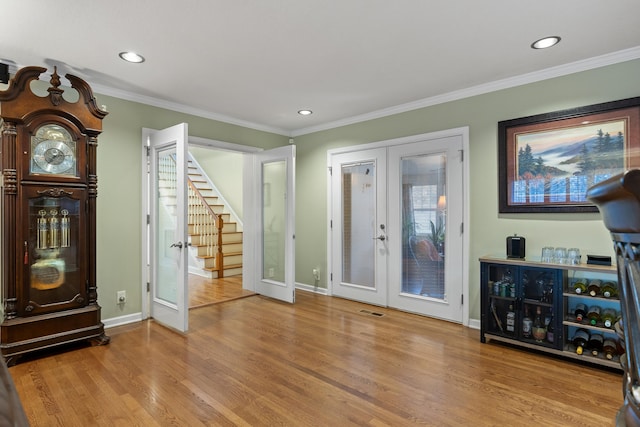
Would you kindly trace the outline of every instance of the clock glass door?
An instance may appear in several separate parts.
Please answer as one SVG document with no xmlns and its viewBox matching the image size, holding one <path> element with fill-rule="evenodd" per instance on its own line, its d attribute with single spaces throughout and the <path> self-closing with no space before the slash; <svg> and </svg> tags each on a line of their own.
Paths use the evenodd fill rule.
<svg viewBox="0 0 640 427">
<path fill-rule="evenodd" d="M 23 291 L 26 297 L 18 310 L 23 315 L 38 314 L 58 310 L 61 306 L 78 307 L 86 304 L 86 248 L 79 243 L 85 241 L 81 231 L 85 229 L 84 218 L 80 213 L 85 205 L 85 190 L 75 188 L 63 189 L 41 186 L 25 186 L 24 190 L 27 195 L 26 202 L 26 210 L 28 219 L 25 223 L 27 239 L 18 243 L 21 247 L 19 251 L 23 256 L 19 258 L 23 265 Z"/>
</svg>

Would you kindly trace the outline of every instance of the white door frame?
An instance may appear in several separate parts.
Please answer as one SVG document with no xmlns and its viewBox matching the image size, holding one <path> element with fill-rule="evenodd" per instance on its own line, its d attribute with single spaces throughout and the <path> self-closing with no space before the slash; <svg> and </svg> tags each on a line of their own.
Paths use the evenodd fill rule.
<svg viewBox="0 0 640 427">
<path fill-rule="evenodd" d="M 327 168 L 330 168 L 332 155 L 342 153 L 405 144 L 454 136 L 458 136 L 462 138 L 463 153 L 468 155 L 469 149 L 469 127 L 461 127 L 451 129 L 410 136 L 364 144 L 327 150 Z M 463 162 L 463 223 L 464 230 L 462 238 L 463 250 L 462 261 L 462 289 L 464 301 L 462 308 L 462 322 L 463 326 L 469 326 L 469 267 L 470 263 L 469 256 L 470 217 L 469 210 L 469 160 Z M 332 212 L 331 175 L 327 172 L 327 217 L 330 222 Z M 332 257 L 332 234 L 331 225 L 328 221 L 327 228 L 327 262 L 330 269 Z M 333 285 L 328 274 L 327 283 L 327 294 L 332 296 L 332 289 Z"/>
<path fill-rule="evenodd" d="M 142 171 L 141 181 L 142 185 L 142 203 L 143 201 L 141 220 L 142 240 L 141 257 L 142 261 L 141 304 L 141 319 L 144 320 L 150 317 L 150 299 L 148 284 L 150 281 L 150 255 L 148 243 L 150 239 L 147 218 L 150 208 L 146 204 L 149 200 L 149 162 L 147 156 L 146 138 L 143 136 L 141 145 Z M 263 151 L 263 149 L 255 147 L 198 137 L 193 136 L 189 136 L 188 141 L 189 146 L 195 146 L 215 149 L 219 149 L 241 153 L 253 153 Z M 155 132 L 155 129 L 142 128 L 144 132 Z M 255 289 L 244 288 L 254 292 Z"/>
</svg>

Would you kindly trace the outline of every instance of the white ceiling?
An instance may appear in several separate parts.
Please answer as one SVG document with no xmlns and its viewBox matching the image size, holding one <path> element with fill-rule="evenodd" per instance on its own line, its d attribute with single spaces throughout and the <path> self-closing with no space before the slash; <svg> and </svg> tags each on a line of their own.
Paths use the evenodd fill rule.
<svg viewBox="0 0 640 427">
<path fill-rule="evenodd" d="M 640 57 L 640 0 L 546 0 L 528 1 L 506 0 L 176 0 L 2 0 L 0 7 L 0 61 L 10 65 L 10 70 L 29 65 L 58 66 L 59 75 L 71 73 L 87 80 L 96 92 L 291 136 L 428 105 L 447 100 Z M 548 35 L 561 35 L 562 42 L 549 50 L 532 50 L 531 42 Z M 128 64 L 117 57 L 119 52 L 133 49 L 147 58 L 143 64 Z M 310 116 L 299 116 L 296 111 L 308 108 L 315 112 Z"/>
</svg>

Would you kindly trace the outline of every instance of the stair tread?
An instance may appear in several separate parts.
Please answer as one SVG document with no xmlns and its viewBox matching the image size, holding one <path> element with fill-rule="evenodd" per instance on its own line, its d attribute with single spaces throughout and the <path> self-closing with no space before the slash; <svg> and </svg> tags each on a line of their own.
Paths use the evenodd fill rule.
<svg viewBox="0 0 640 427">
<path fill-rule="evenodd" d="M 242 264 L 235 264 L 231 265 L 225 265 L 223 269 L 226 270 L 237 268 L 241 268 L 242 266 Z M 206 267 L 202 269 L 208 271 L 218 271 L 218 269 L 214 267 Z"/>
</svg>

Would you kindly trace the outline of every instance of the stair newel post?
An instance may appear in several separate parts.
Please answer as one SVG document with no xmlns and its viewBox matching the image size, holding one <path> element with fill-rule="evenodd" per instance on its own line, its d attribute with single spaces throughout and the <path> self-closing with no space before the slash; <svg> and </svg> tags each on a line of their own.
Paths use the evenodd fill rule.
<svg viewBox="0 0 640 427">
<path fill-rule="evenodd" d="M 222 245 L 222 240 L 223 220 L 222 216 L 218 214 L 217 219 L 217 247 L 216 264 L 218 269 L 218 273 L 220 278 L 224 277 L 224 271 Z"/>
</svg>

